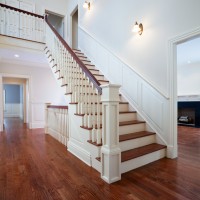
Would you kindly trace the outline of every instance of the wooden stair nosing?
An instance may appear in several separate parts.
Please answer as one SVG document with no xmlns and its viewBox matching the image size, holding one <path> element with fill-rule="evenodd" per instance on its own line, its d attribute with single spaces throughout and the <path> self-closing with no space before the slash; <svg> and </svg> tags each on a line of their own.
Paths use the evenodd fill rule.
<svg viewBox="0 0 200 200">
<path fill-rule="evenodd" d="M 98 80 L 100 83 L 100 81 L 103 82 L 110 82 L 107 80 Z"/>
<path fill-rule="evenodd" d="M 133 149 L 127 151 L 121 152 L 121 162 L 123 162 L 143 156 L 160 150 L 166 148 L 166 146 L 164 145 L 162 145 L 155 143 L 148 145 L 141 147 L 140 147 Z M 100 163 L 101 161 L 101 157 L 96 157 L 96 161 L 97 159 Z"/>
<path fill-rule="evenodd" d="M 84 114 L 80 114 L 76 113 L 73 115 L 80 116 L 85 116 L 85 112 Z M 92 115 L 94 114 L 88 113 L 86 114 L 88 115 Z M 97 115 L 97 112 L 95 112 L 95 115 Z M 102 112 L 100 112 L 100 115 L 102 115 Z"/>
<path fill-rule="evenodd" d="M 73 51 L 77 51 L 81 52 L 81 50 L 77 49 L 72 49 Z"/>
<path fill-rule="evenodd" d="M 71 102 L 68 104 L 75 105 L 79 103 L 76 102 Z"/>
<path fill-rule="evenodd" d="M 134 139 L 140 138 L 148 136 L 155 135 L 155 133 L 153 132 L 144 131 L 140 131 L 140 132 L 131 133 L 120 135 L 119 136 L 119 142 L 121 142 Z"/>
<path fill-rule="evenodd" d="M 59 80 L 65 78 L 62 76 L 57 79 Z"/>
<path fill-rule="evenodd" d="M 95 76 L 103 76 L 105 75 L 99 74 L 92 74 Z"/>
<path fill-rule="evenodd" d="M 124 126 L 129 125 L 138 124 L 145 123 L 145 121 L 136 120 L 133 120 L 129 121 L 119 122 L 119 126 Z"/>
<path fill-rule="evenodd" d="M 79 126 L 82 128 L 88 130 L 92 130 L 94 128 L 92 127 Z M 102 129 L 102 124 L 100 124 L 100 129 Z M 97 125 L 95 125 L 95 129 L 97 129 Z"/>
<path fill-rule="evenodd" d="M 57 70 L 53 73 L 57 73 L 61 71 L 60 70 Z"/>
<path fill-rule="evenodd" d="M 122 152 L 121 155 L 121 162 L 123 162 L 139 157 L 143 156 L 147 154 L 155 152 L 165 148 L 167 147 L 164 145 L 159 144 L 155 143 L 151 143 L 153 144 L 146 145 L 142 147 L 140 147 L 126 151 Z"/>
<path fill-rule="evenodd" d="M 66 83 L 64 84 L 62 84 L 61 87 L 67 86 L 69 84 Z"/>
<path fill-rule="evenodd" d="M 100 71 L 97 69 L 88 69 L 91 71 Z"/>
<path fill-rule="evenodd" d="M 102 143 L 98 144 L 96 142 L 92 142 L 92 140 L 88 140 L 87 142 L 98 147 L 102 146 Z"/>
<path fill-rule="evenodd" d="M 135 111 L 120 111 L 119 114 L 125 114 L 134 113 L 138 113 Z"/>
</svg>

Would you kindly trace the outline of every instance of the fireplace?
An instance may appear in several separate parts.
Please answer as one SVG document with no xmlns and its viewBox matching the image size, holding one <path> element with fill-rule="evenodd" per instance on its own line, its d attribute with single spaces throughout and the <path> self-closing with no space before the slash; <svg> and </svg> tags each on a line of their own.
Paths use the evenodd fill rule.
<svg viewBox="0 0 200 200">
<path fill-rule="evenodd" d="M 178 124 L 182 125 L 186 125 L 191 126 L 200 127 L 200 101 L 181 101 L 183 102 L 178 102 Z"/>
</svg>

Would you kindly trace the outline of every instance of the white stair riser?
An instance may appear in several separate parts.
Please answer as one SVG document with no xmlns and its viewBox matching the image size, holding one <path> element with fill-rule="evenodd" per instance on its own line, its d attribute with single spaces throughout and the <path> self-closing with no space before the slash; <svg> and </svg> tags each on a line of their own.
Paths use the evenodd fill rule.
<svg viewBox="0 0 200 200">
<path fill-rule="evenodd" d="M 120 142 L 120 147 L 122 152 L 125 151 L 136 148 L 151 144 L 156 142 L 155 135 L 151 135 L 149 136 L 143 137 L 130 140 L 125 140 L 127 141 Z"/>
<path fill-rule="evenodd" d="M 137 119 L 137 117 L 136 113 L 126 113 L 122 114 L 119 114 L 119 122 L 121 122 L 135 120 Z"/>
<path fill-rule="evenodd" d="M 123 112 L 128 111 L 129 107 L 128 109 L 128 104 L 119 104 L 119 112 Z"/>
<path fill-rule="evenodd" d="M 166 153 L 166 150 L 164 149 L 160 149 L 162 150 L 159 150 L 155 152 L 149 154 L 143 155 L 145 156 L 138 157 L 134 159 L 124 162 L 121 163 L 121 173 L 124 173 L 134 169 L 138 168 L 147 164 L 155 161 L 165 157 Z"/>
<path fill-rule="evenodd" d="M 136 124 L 121 126 L 119 126 L 119 134 L 121 135 L 130 133 L 144 131 L 145 129 L 145 123 L 138 123 L 140 124 Z"/>
</svg>

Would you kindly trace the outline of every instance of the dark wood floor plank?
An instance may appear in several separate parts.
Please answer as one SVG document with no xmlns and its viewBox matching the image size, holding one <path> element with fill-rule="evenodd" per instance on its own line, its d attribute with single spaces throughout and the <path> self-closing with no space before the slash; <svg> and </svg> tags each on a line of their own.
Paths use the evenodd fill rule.
<svg viewBox="0 0 200 200">
<path fill-rule="evenodd" d="M 30 130 L 17 118 L 5 119 L 5 131 L 0 133 L 0 200 L 77 200 L 81 199 L 90 200 L 106 199 L 113 200 L 153 200 L 157 199 L 166 200 L 185 200 L 189 199 L 200 200 L 200 129 L 189 127 L 179 127 L 179 157 L 173 160 L 165 158 L 142 167 L 122 175 L 122 181 L 110 185 L 106 183 L 100 178 L 100 174 L 96 171 L 82 162 L 77 158 L 67 151 L 65 147 L 50 136 L 45 134 L 43 129 Z"/>
</svg>

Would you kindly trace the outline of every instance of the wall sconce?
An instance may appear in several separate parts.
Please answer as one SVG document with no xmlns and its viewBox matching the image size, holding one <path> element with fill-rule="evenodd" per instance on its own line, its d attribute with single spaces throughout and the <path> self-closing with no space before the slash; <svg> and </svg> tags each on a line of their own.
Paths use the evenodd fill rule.
<svg viewBox="0 0 200 200">
<path fill-rule="evenodd" d="M 90 5 L 91 7 L 90 2 L 86 1 L 85 1 L 83 5 L 83 8 L 85 8 L 89 10 L 90 10 Z"/>
<path fill-rule="evenodd" d="M 142 23 L 138 24 L 137 21 L 136 21 L 132 29 L 132 32 L 135 32 L 139 34 L 140 36 L 143 32 L 143 27 Z"/>
</svg>

